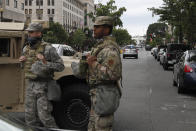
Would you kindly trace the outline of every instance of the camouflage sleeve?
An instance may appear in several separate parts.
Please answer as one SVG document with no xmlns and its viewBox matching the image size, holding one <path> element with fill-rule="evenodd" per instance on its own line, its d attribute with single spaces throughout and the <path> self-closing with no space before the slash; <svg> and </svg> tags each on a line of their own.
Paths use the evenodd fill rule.
<svg viewBox="0 0 196 131">
<path fill-rule="evenodd" d="M 51 47 L 46 47 L 45 51 L 47 56 L 46 57 L 47 62 L 46 67 L 47 65 L 48 69 L 55 71 L 53 72 L 58 72 L 63 71 L 65 67 L 64 66 L 63 60 L 62 59 L 58 54 L 55 48 L 50 46 Z M 48 57 L 49 59 L 49 60 L 47 59 Z"/>
<path fill-rule="evenodd" d="M 97 58 L 97 61 L 99 62 L 95 62 L 93 65 L 93 69 L 94 68 L 97 74 L 99 80 L 119 80 L 122 74 L 122 68 L 121 59 L 119 54 L 117 50 L 116 49 L 106 48 L 102 50 L 99 54 Z"/>
</svg>

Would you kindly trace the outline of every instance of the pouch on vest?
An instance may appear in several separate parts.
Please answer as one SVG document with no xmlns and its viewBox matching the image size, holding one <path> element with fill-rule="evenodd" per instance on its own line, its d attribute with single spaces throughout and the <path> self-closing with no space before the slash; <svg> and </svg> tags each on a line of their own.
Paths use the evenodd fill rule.
<svg viewBox="0 0 196 131">
<path fill-rule="evenodd" d="M 61 99 L 61 88 L 60 87 L 55 80 L 52 80 L 48 82 L 47 97 L 49 101 L 60 101 Z"/>
<path fill-rule="evenodd" d="M 112 87 L 113 85 L 110 86 L 98 85 L 96 89 L 96 95 L 95 93 L 96 101 L 94 107 L 96 114 L 101 115 L 99 116 L 104 116 L 113 114 L 117 109 L 119 107 L 120 99 L 120 95 L 118 90 L 117 89 L 117 88 Z"/>
<path fill-rule="evenodd" d="M 80 63 L 72 62 L 71 66 L 72 70 L 72 71 L 74 75 L 75 76 L 80 79 L 85 79 L 86 77 L 86 70 L 88 70 L 84 68 L 87 68 L 85 66 L 87 65 L 82 66 L 83 63 L 79 62 Z"/>
</svg>

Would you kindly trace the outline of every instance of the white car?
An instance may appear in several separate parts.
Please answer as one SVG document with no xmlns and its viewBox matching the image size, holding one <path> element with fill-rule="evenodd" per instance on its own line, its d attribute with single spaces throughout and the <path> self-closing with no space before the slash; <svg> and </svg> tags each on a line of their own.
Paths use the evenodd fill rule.
<svg viewBox="0 0 196 131">
<path fill-rule="evenodd" d="M 73 56 L 76 52 L 71 46 L 59 44 L 52 44 L 52 46 L 56 48 L 57 52 L 59 55 L 60 56 Z"/>
<path fill-rule="evenodd" d="M 136 57 L 134 58 L 138 59 L 138 49 L 133 45 L 127 45 L 124 49 L 123 54 L 123 58 L 130 57 Z"/>
<path fill-rule="evenodd" d="M 151 49 L 151 53 L 154 57 L 155 53 L 155 49 L 156 50 L 158 49 L 155 47 Z"/>
</svg>

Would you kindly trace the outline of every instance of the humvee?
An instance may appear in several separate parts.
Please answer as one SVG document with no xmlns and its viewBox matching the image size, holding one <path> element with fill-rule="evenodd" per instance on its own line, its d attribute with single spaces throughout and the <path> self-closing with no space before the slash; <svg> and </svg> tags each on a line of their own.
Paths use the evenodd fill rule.
<svg viewBox="0 0 196 131">
<path fill-rule="evenodd" d="M 23 48 L 25 43 L 26 32 L 24 30 L 24 23 L 7 23 L 1 22 L 0 25 L 0 111 L 7 112 L 24 112 L 25 90 L 25 85 L 26 81 L 24 77 L 24 72 L 21 68 L 21 64 L 18 60 L 22 53 Z M 55 74 L 54 78 L 60 86 L 62 91 L 62 100 L 58 102 L 52 102 L 54 107 L 53 111 L 53 115 L 56 121 L 60 128 L 65 129 L 83 129 L 87 127 L 88 122 L 90 106 L 90 98 L 88 93 L 89 89 L 85 80 L 82 80 L 75 77 L 72 72 L 71 65 L 72 61 L 77 62 L 80 60 L 72 56 L 62 56 L 64 63 L 65 67 L 64 71 Z"/>
</svg>

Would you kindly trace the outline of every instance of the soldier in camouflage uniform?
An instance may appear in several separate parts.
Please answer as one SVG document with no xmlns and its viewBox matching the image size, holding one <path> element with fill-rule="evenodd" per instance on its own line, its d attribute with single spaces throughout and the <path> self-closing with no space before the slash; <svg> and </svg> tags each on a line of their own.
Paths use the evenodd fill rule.
<svg viewBox="0 0 196 131">
<path fill-rule="evenodd" d="M 42 32 L 41 34 L 42 29 L 42 25 L 39 23 L 31 23 L 27 29 L 26 29 L 28 32 L 28 36 L 27 43 L 23 50 L 23 56 L 19 57 L 19 61 L 24 63 L 25 78 L 26 78 L 28 82 L 27 84 L 25 102 L 25 120 L 28 125 L 36 126 L 40 126 L 43 124 L 45 127 L 50 128 L 58 128 L 52 115 L 51 114 L 53 107 L 50 101 L 48 100 L 47 95 L 47 89 L 49 85 L 48 83 L 53 80 L 54 71 L 55 72 L 59 72 L 64 70 L 64 66 L 63 61 L 59 56 L 56 51 L 56 49 L 49 44 L 43 41 L 42 40 Z"/>
<path fill-rule="evenodd" d="M 112 31 L 113 25 L 113 21 L 112 17 L 106 16 L 99 16 L 101 17 L 97 17 L 94 26 L 94 37 L 98 39 L 98 42 L 96 46 L 92 49 L 91 54 L 87 57 L 88 69 L 87 74 L 88 72 L 88 78 L 87 79 L 90 87 L 91 105 L 91 109 L 88 127 L 88 131 L 112 131 L 112 126 L 114 118 L 114 113 L 117 109 L 119 105 L 119 101 L 121 94 L 120 88 L 118 82 L 122 76 L 122 65 L 120 55 L 120 50 L 114 38 L 110 35 Z"/>
</svg>

